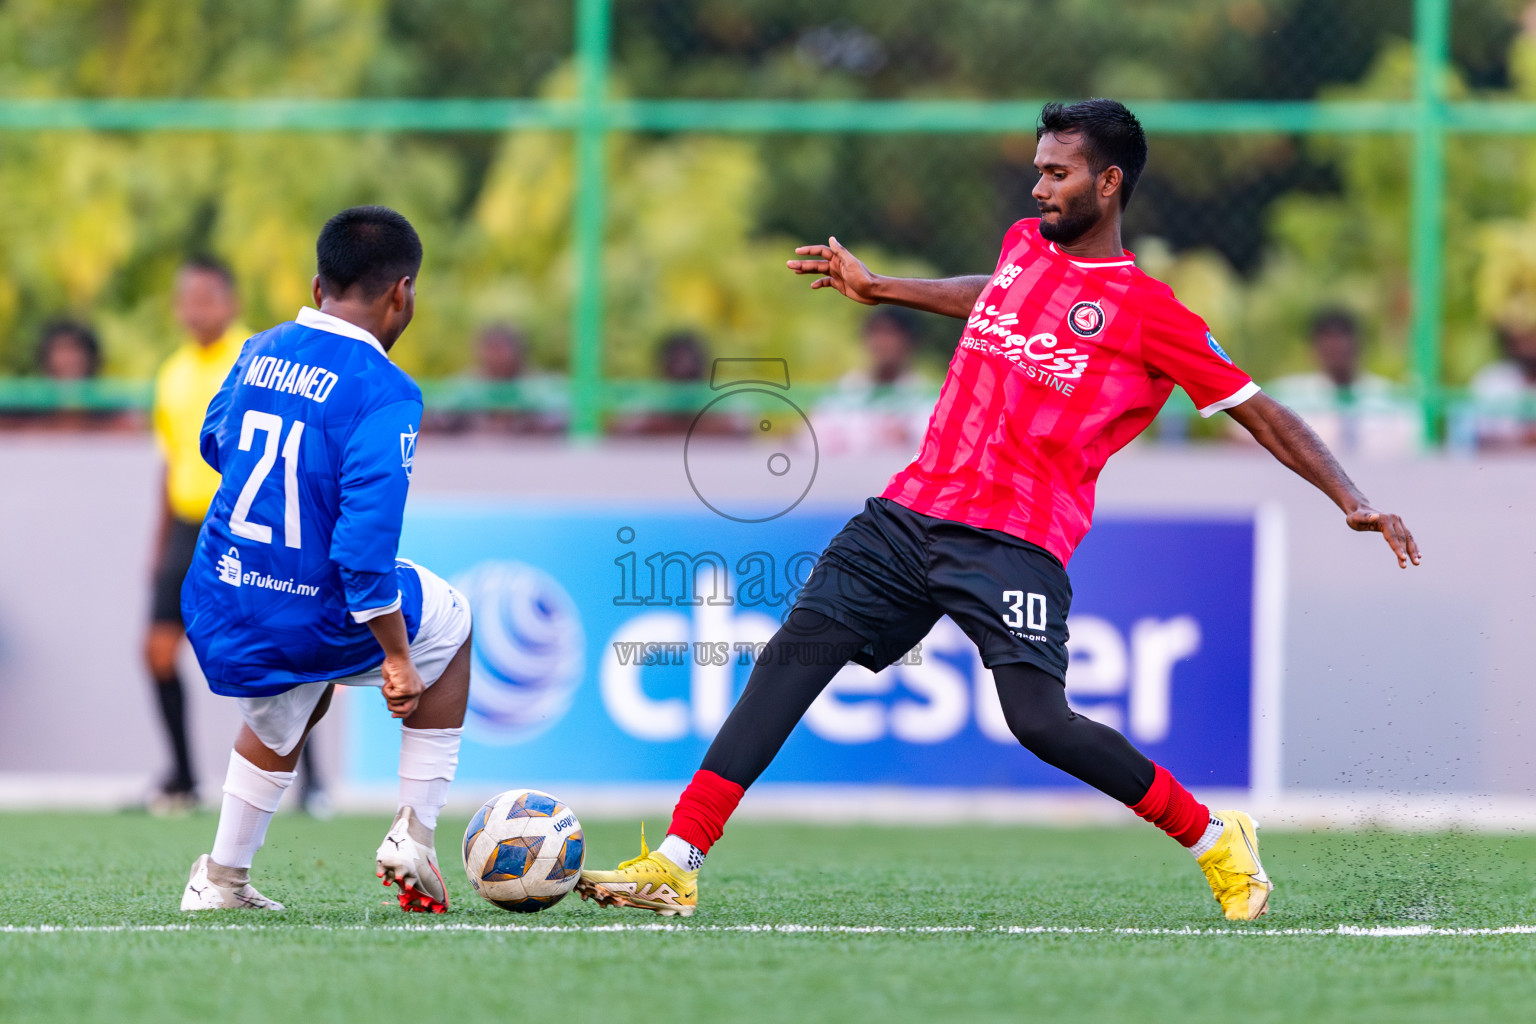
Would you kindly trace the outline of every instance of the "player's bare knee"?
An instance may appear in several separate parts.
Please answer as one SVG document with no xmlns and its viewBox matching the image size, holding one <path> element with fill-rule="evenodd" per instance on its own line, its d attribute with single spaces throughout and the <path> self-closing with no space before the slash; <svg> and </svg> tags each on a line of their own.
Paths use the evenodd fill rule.
<svg viewBox="0 0 1536 1024">
<path fill-rule="evenodd" d="M 409 728 L 457 728 L 462 726 L 466 711 L 469 686 L 472 637 L 467 637 L 454 655 L 438 680 L 428 687 L 418 703 L 416 710 L 402 723 Z"/>
</svg>

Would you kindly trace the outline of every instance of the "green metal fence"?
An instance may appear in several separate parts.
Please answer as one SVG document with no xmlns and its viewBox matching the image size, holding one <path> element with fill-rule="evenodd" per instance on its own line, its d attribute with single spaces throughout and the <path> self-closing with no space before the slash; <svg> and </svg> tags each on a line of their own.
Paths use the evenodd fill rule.
<svg viewBox="0 0 1536 1024">
<path fill-rule="evenodd" d="M 605 307 L 603 255 L 607 190 L 605 153 L 612 133 L 627 132 L 1014 134 L 1031 132 L 1041 101 L 799 101 L 616 99 L 609 95 L 613 0 L 575 0 L 578 89 L 575 100 L 9 100 L 0 102 L 0 130 L 178 131 L 255 132 L 269 131 L 506 132 L 525 128 L 572 132 L 576 146 L 575 266 L 578 281 L 573 304 L 568 407 L 573 434 L 589 438 L 600 431 L 603 412 L 627 393 L 602 379 Z M 1443 211 L 1447 138 L 1460 134 L 1536 134 L 1536 103 L 1451 102 L 1448 98 L 1451 0 L 1414 0 L 1415 87 L 1412 99 L 1398 102 L 1139 101 L 1134 107 L 1149 133 L 1201 135 L 1375 133 L 1411 137 L 1411 360 L 1414 392 L 1422 403 L 1426 436 L 1436 437 L 1447 400 L 1441 360 L 1445 235 Z M 110 404 L 141 392 L 114 386 L 70 391 L 79 402 Z M 38 384 L 22 396 L 21 405 L 44 406 L 56 392 Z"/>
</svg>

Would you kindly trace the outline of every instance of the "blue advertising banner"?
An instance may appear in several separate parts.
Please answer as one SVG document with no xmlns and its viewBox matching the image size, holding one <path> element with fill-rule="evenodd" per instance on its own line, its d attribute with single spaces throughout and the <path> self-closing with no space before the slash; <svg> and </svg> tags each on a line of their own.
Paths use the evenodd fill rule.
<svg viewBox="0 0 1536 1024">
<path fill-rule="evenodd" d="M 735 522 L 700 508 L 560 507 L 441 502 L 412 505 L 400 551 L 450 580 L 468 596 L 476 618 L 472 694 L 459 778 L 522 785 L 682 782 L 690 777 L 749 676 L 756 648 L 773 634 L 822 548 L 857 509 L 800 508 L 771 522 Z M 1143 751 L 1193 786 L 1250 788 L 1270 770 L 1274 673 L 1266 668 L 1267 649 L 1278 650 L 1278 601 L 1266 601 L 1263 517 L 1187 518 L 1107 516 L 1099 520 L 1069 567 L 1074 586 L 1067 695 L 1078 711 L 1121 730 Z M 1006 728 L 989 673 L 958 626 L 942 618 L 917 650 L 881 673 L 845 667 L 807 714 L 762 782 L 1038 789 L 1081 785 L 1023 751 Z M 399 730 L 377 701 L 352 703 L 350 781 L 375 785 L 394 780 Z"/>
</svg>

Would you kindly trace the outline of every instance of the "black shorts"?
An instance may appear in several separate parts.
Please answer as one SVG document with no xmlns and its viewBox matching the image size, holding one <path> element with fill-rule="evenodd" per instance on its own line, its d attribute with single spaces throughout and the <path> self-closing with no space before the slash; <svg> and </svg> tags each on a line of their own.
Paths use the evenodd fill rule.
<svg viewBox="0 0 1536 1024">
<path fill-rule="evenodd" d="M 173 517 L 165 539 L 165 547 L 153 574 L 151 620 L 155 623 L 169 623 L 179 625 L 183 623 L 181 608 L 181 589 L 193 559 L 201 523 L 192 523 Z"/>
<path fill-rule="evenodd" d="M 851 660 L 877 671 L 901 659 L 922 641 L 939 617 L 946 614 L 976 643 L 986 667 L 1021 662 L 1033 665 L 1060 679 L 1065 679 L 1071 586 L 1063 565 L 1045 549 L 1002 532 L 978 528 L 914 512 L 888 499 L 873 497 L 827 546 L 796 601 L 796 607 L 814 610 L 860 634 L 868 643 Z"/>
</svg>

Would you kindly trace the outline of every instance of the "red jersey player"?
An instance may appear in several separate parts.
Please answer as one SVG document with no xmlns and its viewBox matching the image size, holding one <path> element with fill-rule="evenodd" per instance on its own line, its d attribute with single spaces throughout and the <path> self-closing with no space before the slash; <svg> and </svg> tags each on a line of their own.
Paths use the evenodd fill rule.
<svg viewBox="0 0 1536 1024">
<path fill-rule="evenodd" d="M 1046 105 L 1037 132 L 1035 197 L 1042 216 L 1012 225 L 993 276 L 916 281 L 876 276 L 836 241 L 800 248 L 788 268 L 863 304 L 893 303 L 965 319 L 966 323 L 920 452 L 830 543 L 676 807 L 665 842 L 613 871 L 584 872 L 578 889 L 597 902 L 687 916 L 697 907 L 697 871 L 746 789 L 765 768 L 811 703 L 847 660 L 880 670 L 920 642 L 940 615 L 947 614 L 972 638 L 995 678 L 1006 722 L 1024 748 L 1114 798 L 1191 850 L 1228 919 L 1249 920 L 1265 914 L 1273 887 L 1259 861 L 1255 822 L 1242 811 L 1210 811 L 1116 731 L 1071 712 L 1065 699 L 1066 643 L 1071 590 L 1065 567 L 1090 524 L 1096 479 L 1107 459 L 1150 424 L 1176 384 L 1187 391 L 1204 417 L 1225 410 L 1286 465 L 1320 489 L 1344 511 L 1350 529 L 1382 533 L 1402 567 L 1420 562 L 1417 546 L 1398 516 L 1373 510 L 1312 430 L 1235 366 L 1200 319 L 1179 303 L 1167 286 L 1144 275 L 1121 245 L 1121 214 L 1146 163 L 1146 138 L 1135 116 L 1118 102 L 1096 99 L 1070 106 Z"/>
</svg>

